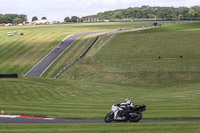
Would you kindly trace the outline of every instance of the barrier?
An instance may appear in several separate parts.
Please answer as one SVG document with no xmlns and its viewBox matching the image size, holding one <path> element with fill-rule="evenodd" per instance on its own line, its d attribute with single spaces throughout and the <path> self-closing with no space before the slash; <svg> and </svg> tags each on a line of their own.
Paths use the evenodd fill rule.
<svg viewBox="0 0 200 133">
<path fill-rule="evenodd" d="M 0 78 L 18 78 L 18 74 L 0 74 Z"/>
</svg>

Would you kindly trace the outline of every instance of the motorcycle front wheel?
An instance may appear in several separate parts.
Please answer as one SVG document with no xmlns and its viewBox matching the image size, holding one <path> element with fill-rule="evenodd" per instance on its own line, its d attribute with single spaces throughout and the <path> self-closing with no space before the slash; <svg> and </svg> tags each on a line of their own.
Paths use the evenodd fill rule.
<svg viewBox="0 0 200 133">
<path fill-rule="evenodd" d="M 134 117 L 130 117 L 129 120 L 131 122 L 137 122 L 141 120 L 142 118 L 142 113 L 140 112 L 135 112 L 135 116 Z"/>
<path fill-rule="evenodd" d="M 107 122 L 112 122 L 114 119 L 114 112 L 111 112 L 105 116 L 104 121 Z"/>
</svg>

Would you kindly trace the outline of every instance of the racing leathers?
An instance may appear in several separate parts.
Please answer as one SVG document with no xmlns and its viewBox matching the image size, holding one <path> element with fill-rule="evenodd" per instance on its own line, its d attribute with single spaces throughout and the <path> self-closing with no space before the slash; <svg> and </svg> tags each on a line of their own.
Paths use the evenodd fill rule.
<svg viewBox="0 0 200 133">
<path fill-rule="evenodd" d="M 125 119 L 123 115 L 123 114 L 125 111 L 129 111 L 131 110 L 129 109 L 134 107 L 134 104 L 129 102 L 125 103 L 117 104 L 116 105 L 114 105 L 119 107 L 118 112 L 117 110 L 114 114 L 114 119 L 117 120 L 121 120 Z"/>
</svg>

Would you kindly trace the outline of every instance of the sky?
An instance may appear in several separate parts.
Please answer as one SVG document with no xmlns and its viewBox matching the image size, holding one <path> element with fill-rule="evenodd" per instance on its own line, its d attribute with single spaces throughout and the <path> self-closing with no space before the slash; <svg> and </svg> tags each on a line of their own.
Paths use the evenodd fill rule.
<svg viewBox="0 0 200 133">
<path fill-rule="evenodd" d="M 200 5 L 200 0 L 0 0 L 0 14 L 25 14 L 28 16 L 28 20 L 31 21 L 33 16 L 37 16 L 39 20 L 43 17 L 48 17 L 46 18 L 50 21 L 64 21 L 64 18 L 68 16 L 70 17 L 73 16 L 84 17 L 82 16 L 94 15 L 100 12 L 108 11 L 112 10 L 121 9 L 125 9 L 131 7 L 140 7 L 144 5 L 155 6 L 172 6 L 177 7 L 184 6 L 189 7 L 197 5 Z"/>
</svg>

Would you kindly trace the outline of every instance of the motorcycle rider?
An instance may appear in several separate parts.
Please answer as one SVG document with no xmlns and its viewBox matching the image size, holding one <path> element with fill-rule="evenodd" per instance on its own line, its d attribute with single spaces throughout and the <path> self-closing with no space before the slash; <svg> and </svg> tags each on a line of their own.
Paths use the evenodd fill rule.
<svg viewBox="0 0 200 133">
<path fill-rule="evenodd" d="M 114 117 L 115 120 L 123 120 L 126 118 L 122 116 L 122 113 L 125 111 L 129 111 L 130 109 L 130 108 L 134 107 L 134 104 L 130 101 L 132 100 L 128 98 L 126 99 L 125 99 L 124 103 L 119 104 L 115 105 L 119 107 L 123 110 L 119 110 L 115 112 Z"/>
</svg>

